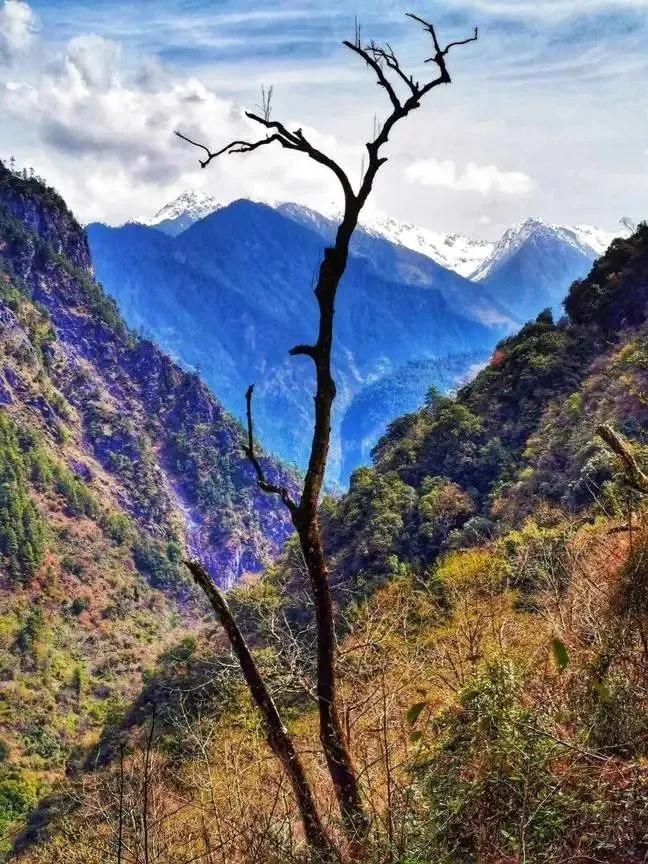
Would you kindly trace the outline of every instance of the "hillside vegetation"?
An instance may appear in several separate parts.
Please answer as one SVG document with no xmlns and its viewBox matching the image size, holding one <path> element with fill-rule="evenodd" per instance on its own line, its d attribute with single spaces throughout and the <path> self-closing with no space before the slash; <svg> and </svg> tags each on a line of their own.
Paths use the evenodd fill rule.
<svg viewBox="0 0 648 864">
<path fill-rule="evenodd" d="M 186 373 L 152 344 L 129 333 L 113 303 L 93 279 L 85 235 L 56 193 L 36 180 L 14 175 L 0 165 L 0 848 L 7 850 L 10 838 L 51 785 L 83 761 L 108 720 L 123 713 L 142 686 L 147 669 L 167 644 L 201 628 L 202 609 L 182 571 L 181 556 L 185 546 L 202 556 L 223 585 L 250 571 L 259 571 L 276 553 L 289 533 L 285 518 L 273 503 L 260 495 L 241 450 L 241 431 L 196 376 Z M 265 458 L 270 472 L 284 473 Z"/>
<path fill-rule="evenodd" d="M 452 400 L 431 392 L 425 407 L 394 422 L 374 452 L 374 465 L 354 473 L 348 495 L 323 502 L 327 547 L 332 561 L 342 640 L 340 658 L 344 714 L 372 821 L 371 861 L 404 864 L 520 864 L 524 862 L 645 862 L 648 849 L 648 507 L 644 496 L 628 483 L 623 466 L 596 433 L 598 423 L 612 424 L 622 435 L 640 467 L 648 463 L 648 227 L 643 224 L 631 239 L 616 241 L 583 281 L 573 284 L 565 305 L 569 317 L 555 323 L 548 312 L 499 344 L 488 366 Z M 95 864 L 108 860 L 176 862 L 281 862 L 304 860 L 297 818 L 288 786 L 272 757 L 223 637 L 217 632 L 179 641 L 163 654 L 131 712 L 107 723 L 95 766 L 64 783 L 19 843 L 21 861 Z M 231 601 L 302 753 L 335 832 L 334 802 L 327 800 L 312 699 L 312 611 L 305 597 L 303 565 L 291 540 L 280 563 L 231 593 Z"/>
</svg>

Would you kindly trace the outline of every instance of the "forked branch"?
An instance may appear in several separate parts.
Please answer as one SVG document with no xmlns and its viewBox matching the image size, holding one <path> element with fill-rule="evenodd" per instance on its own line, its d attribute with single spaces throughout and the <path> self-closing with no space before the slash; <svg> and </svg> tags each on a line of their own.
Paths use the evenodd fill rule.
<svg viewBox="0 0 648 864">
<path fill-rule="evenodd" d="M 431 23 L 412 13 L 407 13 L 408 17 L 422 25 L 432 38 L 435 53 L 424 61 L 435 63 L 439 69 L 438 77 L 421 84 L 403 70 L 397 57 L 390 44 L 380 45 L 372 41 L 363 48 L 360 38 L 360 31 L 357 24 L 355 41 L 344 40 L 343 45 L 363 59 L 375 74 L 378 85 L 384 89 L 390 100 L 392 112 L 378 128 L 372 140 L 368 142 L 369 163 L 356 196 L 347 174 L 335 160 L 312 145 L 304 135 L 302 129 L 290 130 L 282 123 L 270 120 L 270 101 L 272 90 L 262 90 L 262 116 L 248 111 L 244 116 L 268 130 L 266 137 L 254 140 L 234 140 L 216 151 L 178 131 L 174 134 L 182 140 L 204 151 L 207 157 L 198 161 L 204 169 L 215 159 L 226 154 L 249 153 L 276 142 L 285 149 L 302 153 L 333 172 L 342 187 L 346 204 L 356 203 L 358 212 L 365 203 L 376 174 L 387 158 L 379 156 L 379 149 L 388 142 L 389 134 L 395 123 L 420 106 L 420 99 L 434 88 L 451 81 L 445 59 L 452 49 L 478 40 L 478 29 L 468 38 L 451 42 L 441 47 L 435 28 Z M 406 97 L 400 97 L 397 85 L 406 87 Z"/>
<path fill-rule="evenodd" d="M 246 456 L 251 463 L 255 471 L 259 488 L 266 493 L 278 495 L 291 513 L 292 515 L 296 512 L 297 506 L 286 487 L 277 485 L 269 482 L 266 478 L 263 468 L 255 452 L 252 413 L 252 400 L 254 387 L 251 383 L 246 392 L 247 436 L 247 445 L 243 448 Z"/>
<path fill-rule="evenodd" d="M 441 73 L 439 77 L 422 85 L 403 70 L 395 53 L 389 43 L 381 46 L 372 41 L 363 48 L 359 42 L 344 41 L 344 45 L 363 59 L 374 71 L 378 79 L 377 83 L 385 89 L 392 104 L 396 121 L 413 109 L 419 106 L 420 98 L 435 87 L 443 83 L 450 83 L 451 79 L 444 59 L 452 48 L 478 40 L 478 28 L 474 29 L 474 34 L 466 39 L 452 42 L 441 48 L 434 26 L 428 22 L 412 13 L 407 13 L 408 17 L 420 23 L 431 34 L 435 51 L 434 55 L 424 61 L 436 63 Z M 406 85 L 408 92 L 407 100 L 400 98 L 384 67 L 394 74 L 400 83 Z"/>
</svg>

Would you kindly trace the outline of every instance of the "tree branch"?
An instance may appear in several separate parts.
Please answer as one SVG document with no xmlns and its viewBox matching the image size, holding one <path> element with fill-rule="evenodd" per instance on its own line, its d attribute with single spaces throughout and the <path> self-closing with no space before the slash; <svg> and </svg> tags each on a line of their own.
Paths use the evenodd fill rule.
<svg viewBox="0 0 648 864">
<path fill-rule="evenodd" d="M 387 42 L 384 49 L 377 46 L 373 49 L 375 54 L 381 57 L 389 68 L 395 72 L 408 87 L 412 95 L 416 96 L 419 91 L 419 85 L 414 80 L 412 75 L 409 76 L 401 69 L 400 64 L 390 44 Z"/>
<path fill-rule="evenodd" d="M 314 358 L 316 354 L 316 346 L 303 344 L 299 344 L 288 351 L 290 356 L 294 356 L 303 355 L 308 356 Z"/>
<path fill-rule="evenodd" d="M 243 153 L 249 153 L 263 146 L 276 142 L 280 144 L 283 148 L 303 153 L 316 162 L 332 171 L 342 186 L 346 202 L 354 198 L 352 186 L 344 170 L 331 158 L 313 146 L 306 138 L 301 129 L 291 132 L 280 121 L 273 121 L 252 112 L 245 112 L 245 116 L 269 130 L 275 130 L 273 134 L 253 142 L 240 140 L 233 141 L 216 151 L 212 151 L 205 145 L 192 139 L 176 130 L 175 135 L 182 140 L 204 151 L 207 155 L 206 160 L 199 160 L 199 164 L 204 168 L 214 159 L 224 154 Z"/>
<path fill-rule="evenodd" d="M 625 442 L 608 424 L 601 424 L 596 428 L 597 433 L 608 446 L 620 459 L 623 463 L 628 484 L 636 490 L 644 494 L 648 494 L 648 477 L 639 467 L 634 456 Z"/>
<path fill-rule="evenodd" d="M 207 153 L 207 159 L 198 161 L 203 169 L 208 166 L 212 160 L 224 154 L 243 153 L 251 152 L 263 146 L 279 141 L 284 147 L 292 149 L 298 149 L 283 140 L 279 133 L 257 141 L 251 142 L 240 140 L 230 142 L 226 146 L 215 152 L 210 151 L 206 146 L 189 138 L 176 130 L 174 134 L 179 138 L 189 143 L 194 146 L 203 150 Z"/>
<path fill-rule="evenodd" d="M 322 862 L 331 862 L 338 859 L 319 817 L 313 793 L 302 762 L 282 721 L 277 708 L 244 637 L 234 617 L 224 596 L 202 565 L 198 561 L 185 560 L 185 564 L 209 601 L 221 625 L 225 631 L 251 694 L 264 720 L 269 746 L 282 764 L 291 782 L 308 842 L 320 854 Z"/>
<path fill-rule="evenodd" d="M 380 49 L 372 44 L 364 48 L 347 40 L 342 43 L 352 51 L 360 56 L 374 71 L 378 79 L 378 84 L 384 88 L 388 94 L 394 110 L 401 110 L 401 104 L 393 87 L 381 68 L 379 60 L 380 53 Z"/>
<path fill-rule="evenodd" d="M 429 32 L 432 37 L 435 53 L 432 57 L 426 58 L 425 62 L 434 62 L 439 68 L 441 72 L 440 79 L 430 83 L 422 88 L 421 93 L 427 92 L 439 83 L 450 83 L 451 79 L 446 67 L 445 58 L 452 48 L 468 44 L 478 40 L 478 29 L 476 26 L 473 36 L 465 39 L 452 42 L 447 44 L 445 48 L 441 48 L 434 26 L 429 22 L 412 13 L 406 13 L 407 16 L 421 24 L 425 30 Z"/>
<path fill-rule="evenodd" d="M 246 406 L 247 422 L 248 444 L 243 448 L 246 456 L 251 463 L 256 473 L 258 486 L 266 493 L 278 495 L 291 513 L 294 514 L 297 510 L 297 504 L 292 498 L 286 487 L 273 484 L 267 481 L 261 464 L 255 452 L 254 443 L 252 412 L 252 398 L 255 385 L 251 384 L 246 391 Z"/>
</svg>

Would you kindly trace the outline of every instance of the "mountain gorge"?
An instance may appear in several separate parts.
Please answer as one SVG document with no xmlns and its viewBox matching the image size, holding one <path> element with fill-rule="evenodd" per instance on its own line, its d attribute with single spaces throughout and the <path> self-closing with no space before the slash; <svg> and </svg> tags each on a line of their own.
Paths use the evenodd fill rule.
<svg viewBox="0 0 648 864">
<path fill-rule="evenodd" d="M 296 204 L 267 205 L 244 200 L 225 206 L 205 194 L 186 193 L 162 209 L 147 226 L 130 223 L 118 228 L 90 224 L 88 233 L 98 277 L 118 303 L 131 327 L 142 329 L 189 368 L 196 368 L 233 414 L 241 415 L 245 387 L 253 380 L 257 387 L 256 420 L 261 440 L 283 459 L 303 468 L 308 446 L 298 432 L 310 419 L 310 388 L 299 364 L 287 358 L 289 348 L 311 337 L 315 308 L 308 291 L 319 264 L 322 244 L 333 239 L 337 220 Z M 329 483 L 345 485 L 353 469 L 366 462 L 370 451 L 393 417 L 420 406 L 430 385 L 449 393 L 486 359 L 499 338 L 549 306 L 559 316 L 562 301 L 572 281 L 584 275 L 596 256 L 606 248 L 614 235 L 582 226 L 563 228 L 532 218 L 506 232 L 498 244 L 455 235 L 442 235 L 390 220 L 378 220 L 357 230 L 352 243 L 352 261 L 341 292 L 338 312 L 336 370 L 338 383 Z"/>
<path fill-rule="evenodd" d="M 629 238 L 616 240 L 585 276 L 571 285 L 560 321 L 547 310 L 497 344 L 489 363 L 451 398 L 431 391 L 422 408 L 394 420 L 374 451 L 373 465 L 354 471 L 348 493 L 322 501 L 321 515 L 338 621 L 340 696 L 365 797 L 372 807 L 371 851 L 382 861 L 396 845 L 395 861 L 501 864 L 526 860 L 546 864 L 562 861 L 640 864 L 645 860 L 648 807 L 648 658 L 646 629 L 648 410 L 648 226 L 644 224 Z M 46 831 L 36 818 L 21 843 L 19 859 L 32 864 L 99 862 L 115 847 L 124 794 L 132 820 L 123 835 L 135 849 L 143 842 L 142 814 L 147 806 L 140 779 L 147 764 L 156 817 L 148 837 L 165 862 L 189 862 L 218 850 L 226 861 L 298 862 L 304 846 L 288 825 L 299 822 L 248 697 L 233 673 L 225 639 L 202 633 L 162 653 L 132 708 L 107 720 L 100 767 L 70 776 L 50 808 Z M 311 694 L 314 674 L 313 623 L 301 557 L 291 540 L 261 580 L 235 587 L 228 597 L 320 796 L 327 794 L 318 746 L 319 724 Z M 625 456 L 609 448 L 598 430 L 602 423 L 615 431 Z M 115 740 L 127 747 L 126 780 Z"/>
<path fill-rule="evenodd" d="M 197 369 L 230 410 L 240 414 L 247 384 L 256 382 L 255 418 L 260 438 L 270 450 L 299 465 L 304 465 L 309 445 L 302 432 L 310 420 L 312 397 L 306 362 L 287 357 L 290 347 L 308 341 L 314 331 L 316 308 L 309 290 L 319 265 L 324 239 L 333 224 L 324 219 L 314 224 L 312 211 L 287 212 L 247 201 L 238 201 L 211 214 L 174 238 L 154 228 L 130 224 L 117 229 L 90 224 L 88 234 L 98 277 L 118 303 L 131 327 L 144 330 L 182 362 Z M 485 359 L 495 340 L 512 325 L 506 311 L 470 282 L 421 255 L 361 232 L 355 240 L 337 311 L 336 377 L 338 386 L 330 482 L 344 481 L 356 463 L 357 454 L 368 449 L 395 411 L 411 410 L 421 402 L 430 383 L 445 387 L 462 377 L 473 364 Z M 384 405 L 375 405 L 372 424 L 355 425 L 353 403 L 364 387 L 389 374 L 395 386 Z M 410 362 L 428 361 L 417 388 L 412 388 L 411 372 L 399 374 Z M 398 381 L 408 379 L 399 399 Z"/>
</svg>

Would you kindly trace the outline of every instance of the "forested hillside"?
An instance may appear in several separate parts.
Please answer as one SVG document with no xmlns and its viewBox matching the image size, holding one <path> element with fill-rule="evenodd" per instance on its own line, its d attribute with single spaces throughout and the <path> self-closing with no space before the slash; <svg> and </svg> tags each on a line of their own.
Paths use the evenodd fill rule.
<svg viewBox="0 0 648 864">
<path fill-rule="evenodd" d="M 647 468 L 648 362 L 648 226 L 642 225 L 629 240 L 617 240 L 584 281 L 573 284 L 565 305 L 569 316 L 556 324 L 547 312 L 498 345 L 489 365 L 452 400 L 431 394 L 423 409 L 394 422 L 375 450 L 373 467 L 355 472 L 348 495 L 322 504 L 327 550 L 331 558 L 341 636 L 340 669 L 344 715 L 372 822 L 370 861 L 505 864 L 516 862 L 644 862 L 648 846 L 648 607 L 648 527 L 645 494 L 628 467 Z M 282 862 L 303 860 L 294 802 L 266 744 L 223 637 L 213 633 L 209 641 L 185 639 L 163 654 L 134 708 L 106 725 L 99 768 L 69 781 L 48 804 L 46 824 L 35 821 L 21 842 L 25 862 L 99 862 L 114 854 L 119 836 L 136 861 L 146 845 L 163 862 Z M 282 560 L 259 580 L 230 593 L 231 602 L 313 779 L 324 812 L 330 813 L 312 698 L 312 611 L 304 590 L 303 565 L 291 541 Z M 626 461 L 610 451 L 596 431 L 607 423 L 620 434 Z"/>
<path fill-rule="evenodd" d="M 329 531 L 331 547 L 345 564 L 351 555 L 354 572 L 385 573 L 386 555 L 373 554 L 362 539 L 358 545 L 353 537 L 378 537 L 376 548 L 425 566 L 442 550 L 495 537 L 505 526 L 519 523 L 541 505 L 575 515 L 597 505 L 614 513 L 626 505 L 614 498 L 614 462 L 595 430 L 599 423 L 616 423 L 625 435 L 643 445 L 648 418 L 646 352 L 646 310 L 648 302 L 648 229 L 644 224 L 630 240 L 617 239 L 584 281 L 574 283 L 564 304 L 569 316 L 555 323 L 549 310 L 497 346 L 488 366 L 451 400 L 431 393 L 424 409 L 396 420 L 374 451 L 374 466 L 354 474 L 349 494 L 333 507 Z M 447 524 L 437 525 L 435 513 Z M 368 507 L 360 506 L 359 501 L 374 502 Z"/>
<path fill-rule="evenodd" d="M 201 556 L 222 585 L 267 565 L 289 534 L 285 515 L 259 491 L 241 449 L 242 432 L 195 375 L 187 374 L 152 344 L 129 333 L 115 306 L 93 279 L 86 237 L 60 198 L 39 181 L 14 175 L 0 165 L 0 687 L 0 836 L 19 823 L 41 795 L 94 740 L 108 717 L 138 692 L 144 670 L 170 640 L 201 627 L 194 594 L 180 564 L 184 549 Z M 284 473 L 263 457 L 267 470 L 278 477 Z"/>
</svg>

